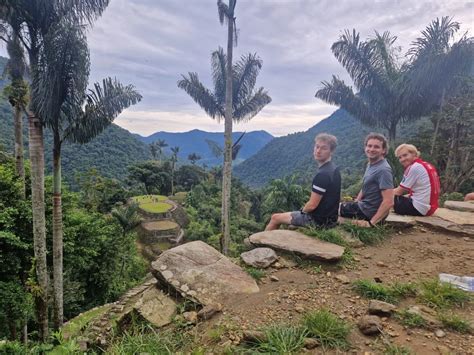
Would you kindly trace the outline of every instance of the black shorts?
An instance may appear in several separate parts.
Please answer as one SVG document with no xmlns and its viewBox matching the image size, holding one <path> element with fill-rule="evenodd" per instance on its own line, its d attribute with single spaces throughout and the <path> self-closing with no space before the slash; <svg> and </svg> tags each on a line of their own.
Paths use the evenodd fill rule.
<svg viewBox="0 0 474 355">
<path fill-rule="evenodd" d="M 395 213 L 402 215 L 419 216 L 424 216 L 413 206 L 413 202 L 411 198 L 403 196 L 395 196 L 394 199 L 394 209 Z"/>
<path fill-rule="evenodd" d="M 363 220 L 370 221 L 370 217 L 369 219 L 362 211 L 359 206 L 357 202 L 344 202 L 346 203 L 341 203 L 339 209 L 339 215 L 344 218 L 360 219 Z"/>
</svg>

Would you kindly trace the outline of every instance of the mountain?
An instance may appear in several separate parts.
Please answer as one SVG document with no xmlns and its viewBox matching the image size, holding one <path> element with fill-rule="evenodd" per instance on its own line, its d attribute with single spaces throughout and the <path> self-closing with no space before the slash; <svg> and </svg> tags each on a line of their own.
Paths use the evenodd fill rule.
<svg viewBox="0 0 474 355">
<path fill-rule="evenodd" d="M 209 140 L 216 142 L 220 147 L 224 147 L 224 138 L 223 133 L 217 132 L 207 132 L 195 129 L 188 132 L 177 133 L 163 132 L 157 132 L 147 137 L 143 137 L 137 134 L 135 136 L 143 142 L 148 144 L 156 141 L 160 139 L 164 140 L 169 145 L 165 149 L 165 155 L 170 155 L 170 147 L 179 146 L 180 150 L 178 156 L 181 161 L 186 161 L 189 154 L 194 153 L 200 155 L 202 159 L 197 163 L 212 166 L 222 164 L 222 157 L 215 157 L 206 141 Z M 237 164 L 247 159 L 253 155 L 274 138 L 272 135 L 265 131 L 252 131 L 245 134 L 240 143 L 242 147 L 235 162 Z M 242 132 L 233 132 L 233 143 L 239 138 Z"/>
<path fill-rule="evenodd" d="M 381 132 L 381 129 L 366 127 L 344 110 L 339 109 L 331 115 L 306 131 L 292 134 L 274 139 L 270 142 L 256 154 L 234 168 L 234 175 L 250 186 L 255 188 L 263 186 L 273 179 L 282 178 L 291 174 L 296 173 L 305 177 L 312 176 L 316 168 L 316 164 L 313 158 L 314 137 L 319 133 L 325 132 L 335 135 L 338 140 L 338 146 L 335 152 L 334 161 L 340 167 L 342 172 L 349 175 L 361 174 L 366 164 L 366 159 L 363 147 L 364 138 L 370 131 Z M 400 127 L 398 137 L 403 138 L 408 138 L 418 131 L 418 127 L 423 124 L 424 120 L 420 120 Z"/>
</svg>

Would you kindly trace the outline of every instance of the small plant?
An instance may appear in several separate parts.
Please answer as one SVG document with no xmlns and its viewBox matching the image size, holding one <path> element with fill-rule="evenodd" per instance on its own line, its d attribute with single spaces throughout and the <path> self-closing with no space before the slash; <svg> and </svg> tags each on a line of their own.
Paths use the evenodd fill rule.
<svg viewBox="0 0 474 355">
<path fill-rule="evenodd" d="M 265 336 L 262 340 L 256 343 L 253 349 L 259 352 L 274 354 L 296 354 L 304 347 L 304 340 L 307 334 L 307 330 L 304 328 L 296 326 L 282 325 L 275 325 L 270 327 L 269 327 L 264 330 Z"/>
<path fill-rule="evenodd" d="M 384 353 L 386 355 L 410 355 L 411 353 L 410 349 L 406 348 L 408 347 L 401 346 L 394 344 L 387 344 Z"/>
<path fill-rule="evenodd" d="M 267 276 L 266 275 L 265 271 L 262 270 L 257 268 L 251 267 L 246 267 L 245 269 L 248 274 L 257 281 L 260 281 L 263 277 Z"/>
<path fill-rule="evenodd" d="M 376 283 L 372 281 L 368 280 L 358 280 L 353 283 L 353 289 L 362 296 L 369 299 L 374 299 L 383 301 L 391 303 L 397 303 L 397 298 L 392 290 L 388 287 L 384 285 Z"/>
<path fill-rule="evenodd" d="M 417 295 L 417 288 L 416 284 L 408 282 L 408 283 L 395 282 L 391 287 L 395 296 L 398 298 L 400 298 L 413 297 Z"/>
<path fill-rule="evenodd" d="M 455 314 L 440 314 L 439 317 L 440 321 L 442 322 L 443 326 L 449 329 L 456 331 L 460 333 L 472 333 L 473 331 L 472 327 L 471 326 L 468 321 L 465 320 Z"/>
<path fill-rule="evenodd" d="M 406 309 L 399 312 L 395 315 L 396 318 L 400 320 L 401 324 L 402 324 L 407 327 L 412 328 L 421 328 L 426 326 L 426 322 L 424 318 L 423 318 L 418 314 L 410 312 L 409 313 Z"/>
<path fill-rule="evenodd" d="M 323 272 L 322 265 L 317 265 L 312 267 L 312 271 L 317 274 L 318 274 Z"/>
<path fill-rule="evenodd" d="M 373 245 L 377 244 L 381 242 L 386 238 L 389 233 L 389 228 L 384 226 L 378 226 L 378 225 L 373 228 L 366 228 L 354 225 L 350 223 L 342 223 L 342 228 L 352 234 L 352 236 L 360 240 L 365 244 L 369 245 Z"/>
<path fill-rule="evenodd" d="M 314 311 L 304 316 L 304 324 L 308 330 L 309 335 L 317 339 L 324 348 L 341 348 L 346 349 L 349 345 L 347 338 L 350 331 L 350 326 L 344 321 L 340 319 L 329 311 L 325 309 Z"/>
<path fill-rule="evenodd" d="M 430 307 L 440 309 L 456 306 L 463 307 L 465 303 L 471 302 L 472 298 L 468 293 L 453 286 L 447 283 L 442 283 L 435 279 L 428 280 L 420 282 L 420 288 L 419 299 L 424 303 Z"/>
</svg>

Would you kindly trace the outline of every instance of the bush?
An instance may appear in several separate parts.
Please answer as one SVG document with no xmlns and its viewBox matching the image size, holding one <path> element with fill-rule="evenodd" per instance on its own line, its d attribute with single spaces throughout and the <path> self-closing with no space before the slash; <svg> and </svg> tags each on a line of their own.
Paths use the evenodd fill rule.
<svg viewBox="0 0 474 355">
<path fill-rule="evenodd" d="M 265 339 L 256 343 L 253 348 L 255 351 L 270 354 L 296 354 L 304 347 L 304 340 L 307 334 L 307 330 L 301 327 L 296 326 L 276 325 L 265 329 Z"/>
<path fill-rule="evenodd" d="M 324 347 L 333 348 L 337 347 L 347 349 L 349 345 L 347 337 L 350 332 L 350 326 L 344 321 L 340 319 L 329 311 L 324 309 L 315 311 L 304 316 L 304 324 L 308 330 L 308 334 L 320 341 L 321 345 Z"/>
</svg>

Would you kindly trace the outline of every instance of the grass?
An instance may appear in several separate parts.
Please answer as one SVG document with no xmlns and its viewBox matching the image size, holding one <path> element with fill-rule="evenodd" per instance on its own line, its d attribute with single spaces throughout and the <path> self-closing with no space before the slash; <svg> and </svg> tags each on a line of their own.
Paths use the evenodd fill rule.
<svg viewBox="0 0 474 355">
<path fill-rule="evenodd" d="M 397 345 L 395 344 L 388 344 L 385 349 L 384 351 L 384 355 L 409 355 L 411 354 L 411 350 L 406 347 Z"/>
<path fill-rule="evenodd" d="M 421 281 L 420 285 L 419 298 L 420 301 L 432 308 L 439 309 L 449 308 L 455 306 L 462 307 L 468 302 L 472 301 L 472 297 L 468 293 L 453 286 L 447 283 L 442 283 L 435 279 L 429 280 Z"/>
<path fill-rule="evenodd" d="M 390 286 L 377 283 L 373 281 L 362 279 L 364 280 L 358 280 L 353 283 L 353 288 L 357 293 L 366 298 L 370 299 L 374 299 L 386 302 L 393 303 L 397 303 L 400 299 L 417 295 L 417 286 L 413 283 L 403 283 L 397 282 Z"/>
<path fill-rule="evenodd" d="M 369 245 L 374 245 L 378 244 L 384 240 L 385 240 L 391 230 L 387 227 L 383 226 L 376 226 L 373 228 L 366 228 L 354 225 L 350 223 L 343 223 L 341 227 L 352 234 L 352 236 L 362 241 L 362 243 Z"/>
<path fill-rule="evenodd" d="M 266 275 L 265 271 L 262 270 L 257 268 L 251 267 L 246 267 L 245 270 L 249 275 L 257 281 L 260 281 L 263 277 L 267 276 Z"/>
<path fill-rule="evenodd" d="M 131 197 L 133 201 L 139 204 L 146 203 L 150 203 L 164 201 L 168 199 L 166 196 L 160 195 L 142 195 L 140 196 Z"/>
<path fill-rule="evenodd" d="M 140 208 L 146 212 L 155 213 L 162 213 L 166 212 L 172 208 L 170 204 L 162 202 L 151 202 L 149 203 L 142 203 L 139 205 L 139 209 Z"/>
<path fill-rule="evenodd" d="M 418 314 L 409 312 L 407 311 L 409 310 L 405 309 L 396 313 L 395 317 L 400 320 L 401 324 L 402 324 L 407 327 L 412 328 L 422 328 L 426 326 L 426 321 Z"/>
<path fill-rule="evenodd" d="M 456 331 L 460 333 L 473 333 L 473 329 L 469 322 L 463 319 L 457 315 L 455 314 L 440 314 L 439 319 L 442 323 L 445 328 L 450 329 Z"/>
<path fill-rule="evenodd" d="M 265 338 L 255 343 L 252 349 L 257 352 L 261 353 L 276 354 L 298 354 L 304 345 L 304 340 L 307 334 L 307 330 L 303 327 L 283 325 L 275 325 L 270 327 L 269 327 L 264 330 Z"/>
<path fill-rule="evenodd" d="M 316 338 L 324 348 L 342 348 L 344 349 L 348 348 L 349 344 L 347 337 L 350 332 L 350 326 L 344 321 L 340 319 L 329 311 L 325 309 L 321 309 L 307 314 L 304 317 L 304 324 L 308 331 L 309 336 Z"/>
<path fill-rule="evenodd" d="M 303 230 L 304 234 L 309 235 L 307 236 L 315 237 L 318 239 L 345 247 L 347 246 L 347 242 L 346 241 L 336 229 L 331 229 L 315 228 L 309 227 L 311 228 L 306 228 Z"/>
<path fill-rule="evenodd" d="M 412 282 L 405 283 L 395 282 L 391 287 L 391 289 L 396 298 L 404 298 L 412 296 L 413 297 L 417 295 L 417 287 L 415 283 L 410 283 Z"/>
</svg>

